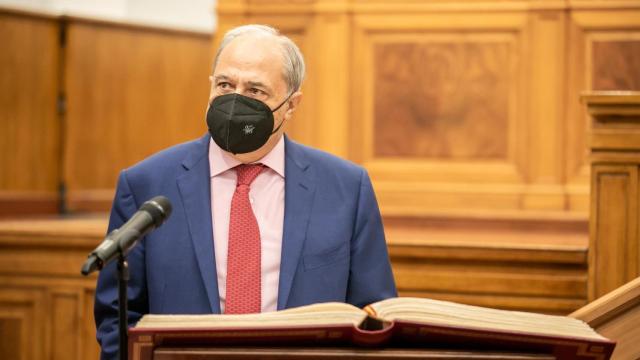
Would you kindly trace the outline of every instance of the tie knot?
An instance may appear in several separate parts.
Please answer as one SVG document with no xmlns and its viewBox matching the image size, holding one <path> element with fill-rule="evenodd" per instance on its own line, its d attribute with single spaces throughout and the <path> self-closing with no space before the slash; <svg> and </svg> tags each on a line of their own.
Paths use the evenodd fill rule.
<svg viewBox="0 0 640 360">
<path fill-rule="evenodd" d="M 261 164 L 250 164 L 248 165 L 240 165 L 235 168 L 237 173 L 237 186 L 244 185 L 249 186 L 255 179 L 265 167 Z"/>
</svg>

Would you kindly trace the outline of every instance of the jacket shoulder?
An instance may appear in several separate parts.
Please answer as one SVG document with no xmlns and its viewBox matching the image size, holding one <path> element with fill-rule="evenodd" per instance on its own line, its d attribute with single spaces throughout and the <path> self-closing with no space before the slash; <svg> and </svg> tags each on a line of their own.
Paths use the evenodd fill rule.
<svg viewBox="0 0 640 360">
<path fill-rule="evenodd" d="M 193 140 L 172 146 L 156 153 L 133 165 L 125 170 L 128 176 L 134 176 L 144 174 L 161 174 L 169 171 L 173 172 L 185 162 L 192 158 L 199 159 L 207 155 L 208 145 L 208 137 L 204 137 L 199 139 Z"/>
<path fill-rule="evenodd" d="M 366 171 L 363 167 L 353 162 L 324 151 L 301 144 L 289 140 L 290 145 L 295 154 L 294 156 L 301 159 L 314 167 L 318 175 L 325 175 L 333 173 L 342 177 L 353 177 L 359 180 Z"/>
</svg>

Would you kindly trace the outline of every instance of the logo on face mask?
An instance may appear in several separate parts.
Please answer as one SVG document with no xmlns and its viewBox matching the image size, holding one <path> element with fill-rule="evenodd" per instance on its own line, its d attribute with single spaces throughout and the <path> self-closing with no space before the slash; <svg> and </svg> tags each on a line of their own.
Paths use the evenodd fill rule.
<svg viewBox="0 0 640 360">
<path fill-rule="evenodd" d="M 245 128 L 244 126 L 243 131 L 245 135 L 249 135 L 253 133 L 253 131 L 255 128 L 255 126 L 251 125 L 245 125 Z"/>
<path fill-rule="evenodd" d="M 211 135 L 216 144 L 224 150 L 236 154 L 248 153 L 259 149 L 266 144 L 271 135 L 277 132 L 283 124 L 284 118 L 275 130 L 273 113 L 291 98 L 292 93 L 278 106 L 272 110 L 266 104 L 259 100 L 238 94 L 233 93 L 219 96 L 213 99 L 207 112 L 207 124 Z"/>
</svg>

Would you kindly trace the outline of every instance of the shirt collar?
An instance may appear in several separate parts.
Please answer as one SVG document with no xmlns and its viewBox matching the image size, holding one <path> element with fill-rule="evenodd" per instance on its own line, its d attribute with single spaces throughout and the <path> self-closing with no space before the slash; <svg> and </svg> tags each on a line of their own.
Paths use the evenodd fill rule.
<svg viewBox="0 0 640 360">
<path fill-rule="evenodd" d="M 212 139 L 210 139 L 209 150 L 209 156 L 210 176 L 214 177 L 219 175 L 230 169 L 242 164 L 230 154 L 221 149 Z M 284 178 L 285 174 L 284 168 L 285 166 L 285 151 L 284 136 L 281 136 L 280 140 L 272 150 L 262 158 L 254 163 L 260 163 L 268 167 Z"/>
</svg>

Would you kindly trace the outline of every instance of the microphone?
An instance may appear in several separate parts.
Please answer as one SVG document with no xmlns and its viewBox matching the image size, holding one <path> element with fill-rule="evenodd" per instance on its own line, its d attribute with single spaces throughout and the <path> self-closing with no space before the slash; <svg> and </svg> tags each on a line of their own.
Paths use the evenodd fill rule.
<svg viewBox="0 0 640 360">
<path fill-rule="evenodd" d="M 93 251 L 89 255 L 80 272 L 85 276 L 97 270 L 101 270 L 104 266 L 116 258 L 121 253 L 125 256 L 137 242 L 141 238 L 156 228 L 163 224 L 166 219 L 170 216 L 172 209 L 170 201 L 165 196 L 157 196 L 142 204 L 140 208 L 125 224 L 109 233 L 101 244 Z"/>
</svg>

